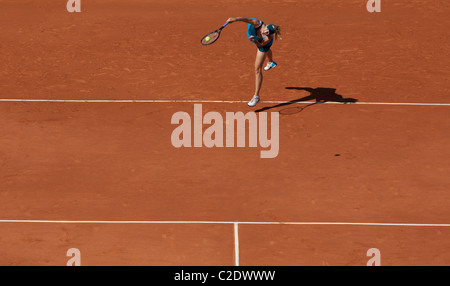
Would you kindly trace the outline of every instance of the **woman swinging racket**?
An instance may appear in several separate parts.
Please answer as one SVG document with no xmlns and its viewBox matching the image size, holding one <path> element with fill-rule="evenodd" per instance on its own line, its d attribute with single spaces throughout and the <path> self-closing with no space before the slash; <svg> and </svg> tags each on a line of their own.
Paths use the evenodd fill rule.
<svg viewBox="0 0 450 286">
<path fill-rule="evenodd" d="M 247 36 L 251 42 L 252 42 L 258 47 L 255 63 L 255 72 L 256 80 L 255 93 L 248 105 L 251 107 L 255 106 L 260 100 L 259 94 L 263 80 L 262 67 L 267 55 L 268 63 L 264 69 L 267 70 L 276 67 L 277 64 L 273 61 L 271 47 L 275 39 L 281 39 L 281 31 L 279 26 L 272 24 L 268 25 L 264 24 L 261 20 L 253 18 L 237 17 L 235 18 L 230 18 L 226 21 L 230 23 L 240 21 L 248 23 L 248 27 Z"/>
</svg>

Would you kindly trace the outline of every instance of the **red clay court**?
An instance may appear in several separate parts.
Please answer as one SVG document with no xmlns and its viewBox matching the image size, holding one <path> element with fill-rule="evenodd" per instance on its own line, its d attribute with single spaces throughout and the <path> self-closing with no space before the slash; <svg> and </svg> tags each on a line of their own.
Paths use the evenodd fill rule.
<svg viewBox="0 0 450 286">
<path fill-rule="evenodd" d="M 412 0 L 382 1 L 382 13 L 368 13 L 365 0 L 267 0 L 169 1 L 141 0 L 82 1 L 81 13 L 68 13 L 65 1 L 0 0 L 0 265 L 67 265 L 67 249 L 76 248 L 81 251 L 81 265 L 367 265 L 369 248 L 378 248 L 381 254 L 381 265 L 450 265 L 450 88 L 449 1 L 426 1 Z M 202 104 L 203 112 L 252 112 L 246 104 L 253 96 L 255 47 L 246 39 L 246 24 L 235 23 L 225 28 L 217 42 L 207 48 L 199 44 L 201 38 L 235 16 L 255 17 L 282 26 L 283 40 L 275 43 L 272 48 L 278 67 L 264 73 L 261 101 L 256 108 L 269 108 L 266 112 L 280 112 L 278 157 L 271 159 L 260 159 L 260 148 L 175 148 L 171 143 L 172 115 L 181 110 L 193 115 L 194 103 Z M 288 114 L 315 101 L 327 101 Z M 358 100 L 345 105 L 338 98 Z"/>
</svg>

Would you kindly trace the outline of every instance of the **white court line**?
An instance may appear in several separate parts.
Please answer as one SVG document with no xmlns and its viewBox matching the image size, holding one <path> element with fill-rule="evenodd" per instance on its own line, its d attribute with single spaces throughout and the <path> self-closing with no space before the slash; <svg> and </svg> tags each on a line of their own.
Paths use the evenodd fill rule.
<svg viewBox="0 0 450 286">
<path fill-rule="evenodd" d="M 77 100 L 47 99 L 0 99 L 0 102 L 40 102 L 63 103 L 246 103 L 249 101 L 227 100 L 93 100 Z M 391 102 L 357 102 L 353 103 L 327 101 L 322 103 L 329 104 L 344 104 L 351 105 L 355 104 L 360 105 L 382 105 L 405 106 L 446 106 L 450 107 L 450 103 L 405 103 L 397 102 L 399 103 Z M 306 104 L 317 103 L 314 101 L 288 101 L 262 101 L 259 103 L 265 103 L 278 104 L 287 103 Z"/>
<path fill-rule="evenodd" d="M 0 220 L 0 223 L 44 223 L 67 224 L 232 224 L 236 226 L 240 224 L 244 225 L 316 225 L 339 226 L 393 226 L 416 227 L 450 227 L 450 224 L 437 224 L 403 223 L 369 223 L 347 222 L 242 222 L 220 221 L 98 221 L 88 220 L 84 221 L 78 220 Z"/>
<path fill-rule="evenodd" d="M 234 235 L 235 253 L 235 266 L 239 266 L 239 244 L 238 227 L 238 223 L 234 223 Z"/>
</svg>

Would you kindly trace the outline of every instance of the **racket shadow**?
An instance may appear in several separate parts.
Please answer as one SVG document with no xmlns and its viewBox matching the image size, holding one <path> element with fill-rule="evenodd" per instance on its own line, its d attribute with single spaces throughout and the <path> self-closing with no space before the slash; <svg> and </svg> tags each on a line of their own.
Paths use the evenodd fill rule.
<svg viewBox="0 0 450 286">
<path fill-rule="evenodd" d="M 296 106 L 294 107 L 290 107 L 279 110 L 279 113 L 283 115 L 292 115 L 298 113 L 302 111 L 306 108 L 320 103 L 330 102 L 354 103 L 359 100 L 352 98 L 345 98 L 341 95 L 336 93 L 336 89 L 332 88 L 326 88 L 320 87 L 316 88 L 304 87 L 285 87 L 285 89 L 292 90 L 306 91 L 310 93 L 310 95 L 297 99 L 289 101 L 275 105 L 261 108 L 262 109 L 255 110 L 255 112 L 261 112 L 272 109 L 282 107 L 288 106 L 297 103 L 301 103 L 307 101 L 316 101 L 301 107 Z"/>
<path fill-rule="evenodd" d="M 279 114 L 284 115 L 291 115 L 296 114 L 301 112 L 307 108 L 314 105 L 323 103 L 325 102 L 314 102 L 316 103 L 311 103 L 303 106 L 289 107 L 282 109 L 279 110 Z M 260 111 L 255 111 L 258 112 Z"/>
</svg>

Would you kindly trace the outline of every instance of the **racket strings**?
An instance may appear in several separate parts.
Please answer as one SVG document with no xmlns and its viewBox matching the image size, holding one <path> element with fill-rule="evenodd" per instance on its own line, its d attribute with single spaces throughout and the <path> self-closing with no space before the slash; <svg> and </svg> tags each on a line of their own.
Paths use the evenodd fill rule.
<svg viewBox="0 0 450 286">
<path fill-rule="evenodd" d="M 215 32 L 211 33 L 206 36 L 202 39 L 202 44 L 207 45 L 212 43 L 216 41 L 220 34 L 219 32 Z"/>
</svg>

